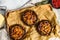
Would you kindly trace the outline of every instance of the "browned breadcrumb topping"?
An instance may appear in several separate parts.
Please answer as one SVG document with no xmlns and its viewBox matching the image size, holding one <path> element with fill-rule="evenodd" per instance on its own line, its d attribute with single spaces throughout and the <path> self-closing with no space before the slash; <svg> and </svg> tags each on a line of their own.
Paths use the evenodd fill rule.
<svg viewBox="0 0 60 40">
<path fill-rule="evenodd" d="M 11 37 L 14 39 L 19 39 L 23 36 L 24 32 L 19 26 L 16 26 L 12 28 L 11 31 Z"/>
<path fill-rule="evenodd" d="M 31 10 L 27 10 L 24 14 L 23 16 L 23 20 L 26 24 L 30 25 L 34 24 L 37 19 L 35 12 Z"/>
<path fill-rule="evenodd" d="M 51 24 L 47 21 L 41 21 L 38 27 L 38 29 L 40 33 L 41 34 L 45 35 L 49 35 L 51 31 Z"/>
</svg>

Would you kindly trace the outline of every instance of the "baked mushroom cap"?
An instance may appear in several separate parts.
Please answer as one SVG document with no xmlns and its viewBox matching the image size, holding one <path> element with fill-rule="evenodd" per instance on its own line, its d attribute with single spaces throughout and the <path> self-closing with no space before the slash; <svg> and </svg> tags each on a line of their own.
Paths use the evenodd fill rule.
<svg viewBox="0 0 60 40">
<path fill-rule="evenodd" d="M 24 10 L 26 11 L 22 12 L 21 18 L 22 20 L 25 24 L 30 26 L 35 24 L 37 20 L 37 16 L 35 12 L 32 10 Z"/>
<path fill-rule="evenodd" d="M 23 35 L 24 37 L 25 31 L 20 25 L 16 24 L 14 26 L 13 24 L 9 30 L 10 37 L 15 40 L 19 40 L 22 39 Z"/>
<path fill-rule="evenodd" d="M 52 29 L 51 24 L 48 20 L 43 20 L 39 22 L 38 27 L 37 29 L 40 35 L 48 35 L 46 36 L 50 35 Z"/>
</svg>

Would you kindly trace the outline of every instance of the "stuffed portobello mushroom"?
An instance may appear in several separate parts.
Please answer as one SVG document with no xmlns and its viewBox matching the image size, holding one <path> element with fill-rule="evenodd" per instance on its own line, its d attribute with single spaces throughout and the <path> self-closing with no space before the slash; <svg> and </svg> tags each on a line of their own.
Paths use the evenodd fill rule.
<svg viewBox="0 0 60 40">
<path fill-rule="evenodd" d="M 50 22 L 47 20 L 43 20 L 39 22 L 37 29 L 40 35 L 45 35 L 46 36 L 50 35 L 51 31 L 52 31 L 52 27 Z"/>
<path fill-rule="evenodd" d="M 35 24 L 37 20 L 37 16 L 35 12 L 32 10 L 24 10 L 26 11 L 22 12 L 21 18 L 22 20 L 26 25 L 31 26 Z"/>
<path fill-rule="evenodd" d="M 11 39 L 15 40 L 19 40 L 22 39 L 25 33 L 25 30 L 22 28 L 23 27 L 18 24 L 14 24 L 16 25 L 12 25 L 9 29 L 9 32 Z"/>
</svg>

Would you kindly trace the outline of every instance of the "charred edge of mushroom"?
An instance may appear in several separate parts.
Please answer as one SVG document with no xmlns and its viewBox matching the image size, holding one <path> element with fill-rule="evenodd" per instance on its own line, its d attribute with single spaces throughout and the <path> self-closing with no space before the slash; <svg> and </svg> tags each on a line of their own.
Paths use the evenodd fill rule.
<svg viewBox="0 0 60 40">
<path fill-rule="evenodd" d="M 20 29 L 24 32 L 23 33 L 20 38 L 18 36 L 17 40 L 23 39 L 23 38 L 26 33 L 25 29 L 23 29 L 23 27 L 19 24 L 13 24 L 15 25 L 11 25 L 9 29 L 9 34 L 11 39 L 14 40 L 16 39 L 12 37 L 11 38 L 12 29 L 14 32 L 14 27 L 16 27 L 16 26 L 20 28 L 22 28 Z"/>
<path fill-rule="evenodd" d="M 31 10 L 27 9 L 29 10 L 24 10 L 26 11 L 22 12 L 21 17 L 21 21 L 22 19 L 23 23 L 29 26 L 31 26 L 35 24 L 38 18 L 35 12 L 36 11 Z M 33 19 L 34 23 L 32 24 L 28 24 L 27 21 L 24 21 L 23 16 L 25 16 L 27 12 L 31 12 L 30 13 L 32 12 L 32 16 L 33 14 L 36 19 L 35 22 Z M 27 13 L 27 15 L 28 15 L 28 14 Z"/>
<path fill-rule="evenodd" d="M 46 20 L 41 20 L 43 21 L 39 21 L 36 26 L 38 27 L 36 29 L 39 34 L 43 36 L 46 36 L 50 35 L 50 34 L 52 30 L 52 26 L 50 21 Z M 40 30 L 39 31 L 39 26 L 41 29 L 40 24 L 41 22 L 45 22 L 46 21 L 49 23 L 51 28 L 49 33 L 45 34 Z M 47 35 L 47 34 L 48 34 L 49 35 Z"/>
</svg>

